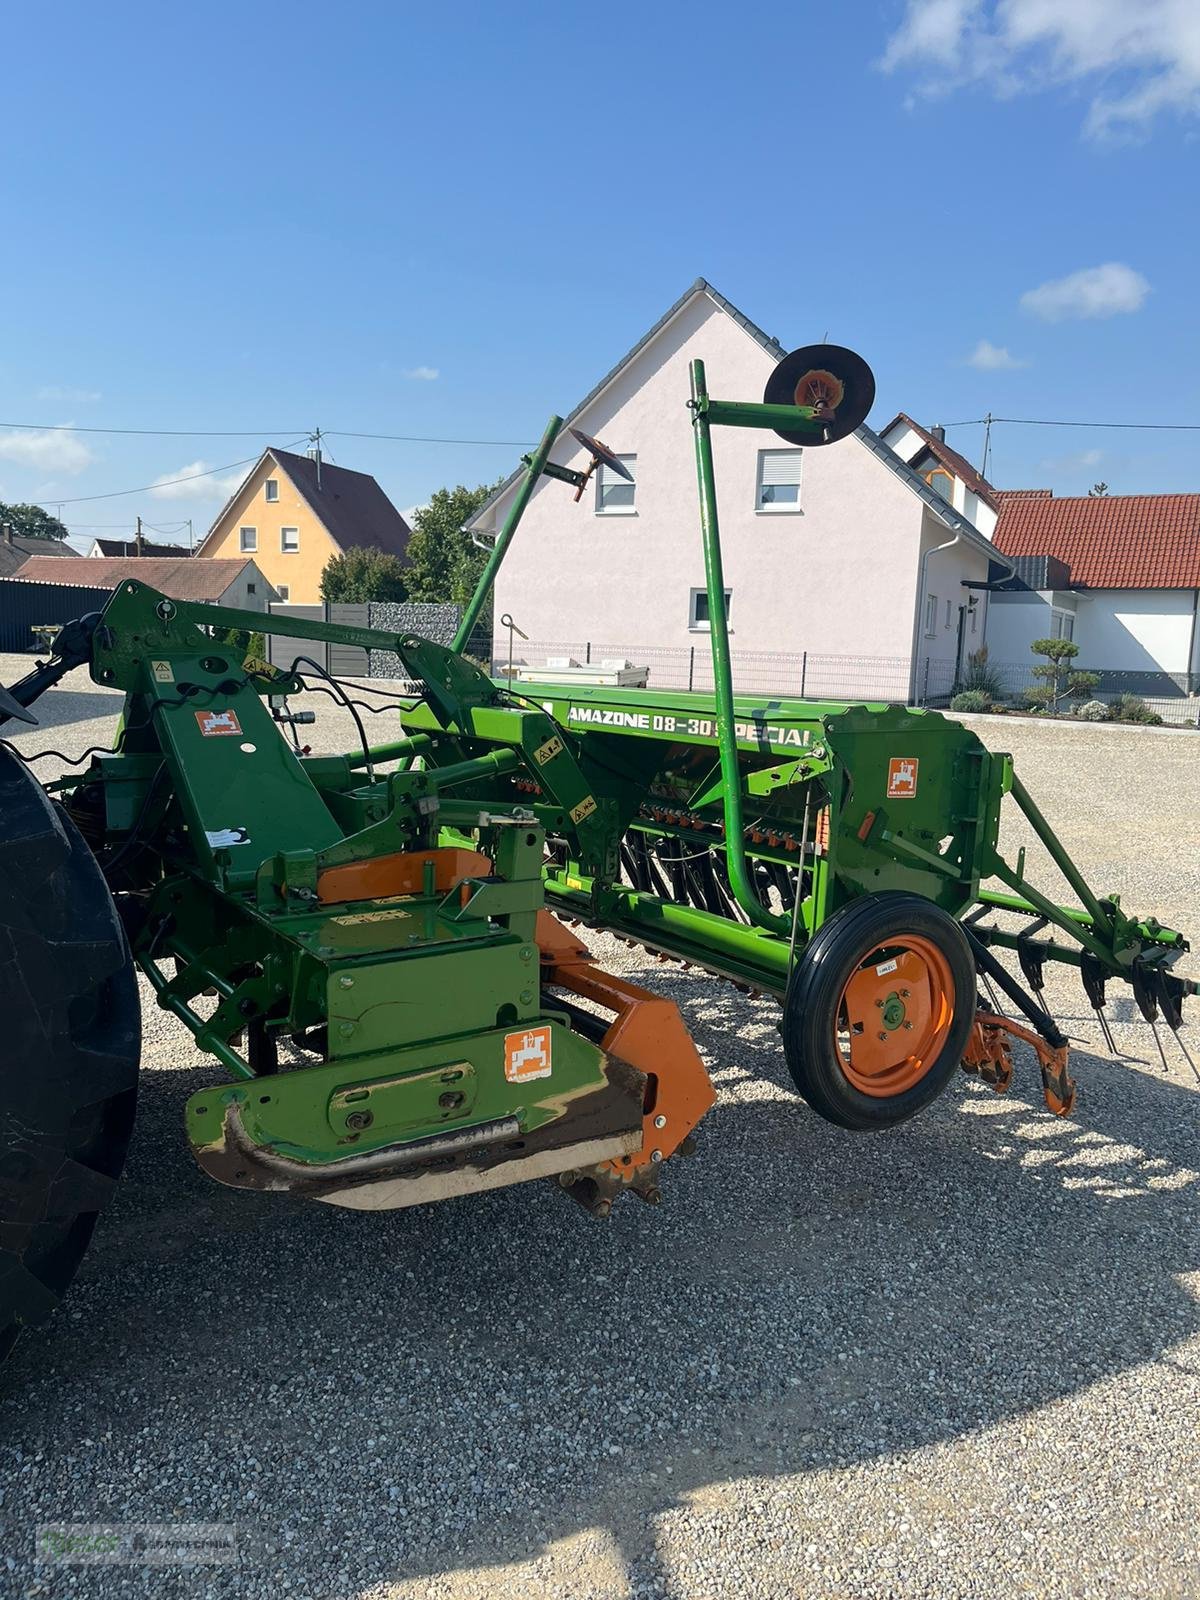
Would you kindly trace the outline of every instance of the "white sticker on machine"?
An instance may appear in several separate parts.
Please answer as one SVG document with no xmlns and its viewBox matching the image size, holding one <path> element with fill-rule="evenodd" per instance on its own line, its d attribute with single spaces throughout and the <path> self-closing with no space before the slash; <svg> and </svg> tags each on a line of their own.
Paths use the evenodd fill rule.
<svg viewBox="0 0 1200 1600">
<path fill-rule="evenodd" d="M 205 838 L 212 849 L 227 848 L 251 842 L 248 830 L 242 826 L 206 831 Z"/>
<path fill-rule="evenodd" d="M 169 684 L 174 682 L 173 670 L 169 660 L 152 660 L 151 665 L 154 680 L 159 683 Z"/>
</svg>

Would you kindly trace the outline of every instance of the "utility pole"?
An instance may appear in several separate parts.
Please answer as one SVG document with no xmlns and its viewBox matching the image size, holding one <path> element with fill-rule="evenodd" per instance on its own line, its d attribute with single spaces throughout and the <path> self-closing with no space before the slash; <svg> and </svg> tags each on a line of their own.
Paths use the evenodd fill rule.
<svg viewBox="0 0 1200 1600">
<path fill-rule="evenodd" d="M 989 411 L 984 418 L 985 430 L 982 463 L 980 471 L 982 475 L 986 480 L 990 445 L 990 436 L 993 417 Z"/>
<path fill-rule="evenodd" d="M 135 552 L 136 556 L 140 558 L 143 553 L 142 519 L 139 515 L 136 520 Z"/>
<path fill-rule="evenodd" d="M 321 468 L 322 464 L 321 441 L 321 431 L 318 426 L 310 436 L 312 448 L 310 452 L 315 463 L 316 471 L 316 489 L 321 490 Z"/>
<path fill-rule="evenodd" d="M 189 554 L 194 555 L 195 551 L 194 545 L 193 526 L 193 521 L 190 517 L 187 522 L 189 537 Z"/>
</svg>

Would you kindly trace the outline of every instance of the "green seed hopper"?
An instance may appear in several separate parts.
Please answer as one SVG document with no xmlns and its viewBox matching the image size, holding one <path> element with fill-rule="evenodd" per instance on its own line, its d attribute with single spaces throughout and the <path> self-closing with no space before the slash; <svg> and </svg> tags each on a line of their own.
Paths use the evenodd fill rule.
<svg viewBox="0 0 1200 1600">
<path fill-rule="evenodd" d="M 923 1109 L 964 1065 L 1002 1092 L 1011 1080 L 1014 1037 L 1034 1047 L 1050 1107 L 1066 1113 L 1074 1099 L 1065 1038 L 1041 1002 L 1045 963 L 1071 963 L 1101 1016 L 1109 981 L 1129 982 L 1145 1017 L 1179 1030 L 1182 1000 L 1198 986 L 1172 971 L 1185 939 L 1090 888 L 1003 756 L 936 711 L 736 696 L 730 675 L 711 427 L 770 427 L 817 447 L 845 435 L 870 406 L 870 371 L 847 351 L 816 346 L 781 362 L 761 405 L 711 400 L 696 362 L 691 403 L 717 687 L 713 695 L 511 684 L 488 676 L 462 654 L 533 489 L 544 475 L 581 489 L 607 450 L 593 439 L 586 473 L 550 461 L 562 423 L 550 419 L 452 649 L 421 638 L 178 602 L 128 579 L 101 612 L 64 628 L 50 660 L 0 696 L 0 717 L 17 717 L 74 665 L 126 696 L 116 745 L 42 792 L 8 746 L 0 750 L 0 920 L 17 955 L 1 972 L 15 1041 L 1 1090 L 0 1339 L 45 1316 L 63 1290 L 121 1168 L 133 1113 L 138 1045 L 134 967 L 228 1077 L 187 1100 L 183 1124 L 197 1163 L 219 1182 L 361 1209 L 390 1209 L 545 1176 L 598 1216 L 626 1192 L 657 1202 L 663 1163 L 688 1148 L 715 1092 L 675 1005 L 600 968 L 571 925 L 601 928 L 781 1000 L 782 1048 L 799 1091 L 819 1113 L 848 1128 L 885 1128 Z M 325 680 L 299 657 L 287 671 L 243 660 L 212 633 L 232 627 L 396 652 L 417 696 Z M 315 688 L 346 701 L 383 692 L 391 739 L 338 755 L 310 755 L 299 744 L 297 702 Z M 1071 891 L 1064 906 L 998 845 L 1002 806 L 1020 809 Z"/>
</svg>

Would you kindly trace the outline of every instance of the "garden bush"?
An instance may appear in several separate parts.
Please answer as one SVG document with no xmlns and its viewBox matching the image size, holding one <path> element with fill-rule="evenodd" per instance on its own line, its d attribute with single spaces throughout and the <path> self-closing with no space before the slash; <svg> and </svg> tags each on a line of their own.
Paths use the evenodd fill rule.
<svg viewBox="0 0 1200 1600">
<path fill-rule="evenodd" d="M 1089 700 L 1078 706 L 1075 715 L 1084 720 L 1096 722 L 1108 720 L 1109 716 L 1109 708 L 1105 702 L 1098 700 Z"/>
<path fill-rule="evenodd" d="M 993 702 L 991 696 L 982 689 L 972 688 L 961 691 L 953 696 L 950 702 L 950 709 L 957 712 L 982 713 L 991 711 Z"/>
<path fill-rule="evenodd" d="M 1154 726 L 1162 726 L 1163 718 L 1151 709 L 1141 697 L 1130 693 L 1123 693 L 1114 700 L 1110 709 L 1113 719 L 1122 722 Z"/>
</svg>

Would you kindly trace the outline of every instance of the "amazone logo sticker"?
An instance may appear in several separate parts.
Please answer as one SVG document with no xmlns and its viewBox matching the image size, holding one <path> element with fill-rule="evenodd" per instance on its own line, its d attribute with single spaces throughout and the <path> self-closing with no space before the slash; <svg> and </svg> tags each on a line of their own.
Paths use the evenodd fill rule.
<svg viewBox="0 0 1200 1600">
<path fill-rule="evenodd" d="M 506 1081 L 518 1083 L 550 1077 L 552 1068 L 552 1037 L 550 1026 L 543 1026 L 505 1035 L 504 1041 Z"/>
<path fill-rule="evenodd" d="M 912 798 L 916 797 L 919 762 L 917 758 L 892 758 L 889 762 L 887 787 L 886 794 L 888 799 Z"/>
<path fill-rule="evenodd" d="M 224 711 L 195 711 L 195 715 L 201 734 L 206 737 L 228 735 L 241 736 L 242 730 L 235 712 L 231 710 Z"/>
</svg>

